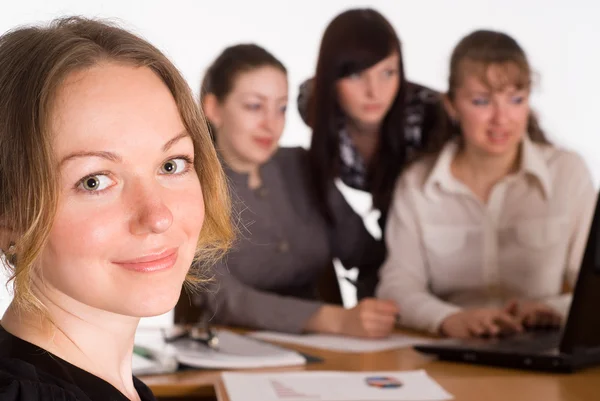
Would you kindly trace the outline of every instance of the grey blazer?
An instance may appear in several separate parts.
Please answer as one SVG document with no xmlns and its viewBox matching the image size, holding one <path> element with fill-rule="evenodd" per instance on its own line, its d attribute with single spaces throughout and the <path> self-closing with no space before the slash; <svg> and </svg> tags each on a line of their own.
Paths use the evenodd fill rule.
<svg viewBox="0 0 600 401">
<path fill-rule="evenodd" d="M 214 323 L 240 326 L 294 333 L 301 332 L 309 319 L 323 304 L 316 298 L 316 284 L 326 268 L 332 268 L 331 260 L 338 257 L 346 268 L 358 267 L 362 273 L 378 270 L 384 258 L 384 245 L 368 233 L 360 216 L 356 214 L 333 183 L 331 189 L 331 210 L 335 211 L 335 224 L 329 225 L 319 212 L 311 194 L 311 184 L 308 172 L 308 153 L 303 148 L 281 148 L 261 169 L 262 186 L 257 189 L 249 189 L 247 175 L 236 173 L 224 166 L 232 188 L 234 213 L 239 219 L 240 233 L 232 251 L 215 269 L 214 278 L 209 287 L 194 303 L 210 314 Z"/>
</svg>

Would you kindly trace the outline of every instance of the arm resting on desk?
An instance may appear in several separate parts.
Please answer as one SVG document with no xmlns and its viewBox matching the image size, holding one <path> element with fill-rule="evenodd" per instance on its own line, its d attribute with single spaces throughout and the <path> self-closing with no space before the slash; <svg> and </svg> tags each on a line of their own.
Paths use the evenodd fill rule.
<svg viewBox="0 0 600 401">
<path fill-rule="evenodd" d="M 220 264 L 217 269 L 215 281 L 208 291 L 202 295 L 204 303 L 213 319 L 214 323 L 240 326 L 291 333 L 301 333 L 305 328 L 308 321 L 319 309 L 324 304 L 320 302 L 284 296 L 259 290 L 243 283 L 229 273 L 224 264 Z"/>
</svg>

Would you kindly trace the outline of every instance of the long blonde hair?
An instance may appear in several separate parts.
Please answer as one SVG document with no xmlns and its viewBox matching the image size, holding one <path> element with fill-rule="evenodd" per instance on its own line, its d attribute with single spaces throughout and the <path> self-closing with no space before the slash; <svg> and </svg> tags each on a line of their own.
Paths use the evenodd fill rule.
<svg viewBox="0 0 600 401">
<path fill-rule="evenodd" d="M 37 259 L 47 241 L 57 208 L 59 177 L 51 143 L 50 123 L 53 103 L 57 90 L 69 74 L 108 61 L 149 68 L 159 77 L 169 89 L 178 107 L 182 120 L 194 143 L 195 155 L 195 166 L 203 191 L 206 213 L 197 248 L 196 261 L 186 280 L 192 284 L 202 281 L 201 270 L 219 258 L 230 246 L 233 234 L 230 218 L 230 203 L 226 182 L 203 116 L 196 103 L 189 87 L 178 70 L 159 50 L 143 39 L 117 26 L 105 22 L 77 17 L 57 19 L 45 27 L 25 27 L 16 29 L 0 37 L 0 221 L 4 231 L 9 233 L 14 245 L 4 250 L 12 264 L 8 266 L 13 284 L 15 304 L 19 307 L 44 308 L 31 291 L 32 272 Z"/>
</svg>

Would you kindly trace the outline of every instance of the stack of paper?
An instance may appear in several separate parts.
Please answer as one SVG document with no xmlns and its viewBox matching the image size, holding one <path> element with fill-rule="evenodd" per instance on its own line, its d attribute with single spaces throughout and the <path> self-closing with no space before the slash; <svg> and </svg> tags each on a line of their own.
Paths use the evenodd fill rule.
<svg viewBox="0 0 600 401">
<path fill-rule="evenodd" d="M 408 347 L 418 344 L 423 344 L 435 341 L 431 338 L 394 334 L 387 338 L 379 339 L 364 339 L 333 335 L 313 334 L 296 335 L 272 332 L 262 331 L 249 334 L 256 338 L 263 340 L 294 344 L 315 348 L 334 351 L 354 353 L 386 351 L 387 350 Z"/>
<path fill-rule="evenodd" d="M 160 329 L 139 328 L 136 332 L 134 351 L 132 361 L 132 368 L 134 376 L 167 373 L 175 372 L 180 365 L 175 356 L 175 349 L 164 342 Z"/>
<path fill-rule="evenodd" d="M 290 366 L 306 365 L 306 359 L 300 354 L 293 351 L 225 330 L 220 330 L 216 332 L 219 341 L 218 350 L 212 349 L 202 343 L 191 340 L 182 340 L 174 343 L 177 358 L 179 362 L 190 366 L 197 367 L 220 369 L 255 368 Z"/>
<path fill-rule="evenodd" d="M 294 351 L 226 330 L 217 330 L 216 334 L 219 342 L 218 349 L 213 349 L 201 342 L 185 338 L 166 344 L 160 329 L 140 328 L 136 333 L 135 342 L 136 348 L 143 351 L 135 354 L 133 362 L 134 374 L 138 375 L 168 371 L 167 369 L 174 369 L 169 362 L 175 361 L 176 365 L 181 364 L 199 368 L 224 369 L 257 368 L 306 365 L 306 359 L 300 354 Z M 145 352 L 145 358 L 141 358 L 141 354 Z M 155 366 L 166 364 L 170 366 Z"/>
<path fill-rule="evenodd" d="M 242 373 L 226 372 L 221 375 L 230 401 L 310 401 L 314 400 L 325 401 L 402 401 L 406 400 L 415 401 L 439 401 L 453 399 L 452 395 L 447 392 L 424 371 L 402 372 L 310 372 L 288 373 Z"/>
</svg>

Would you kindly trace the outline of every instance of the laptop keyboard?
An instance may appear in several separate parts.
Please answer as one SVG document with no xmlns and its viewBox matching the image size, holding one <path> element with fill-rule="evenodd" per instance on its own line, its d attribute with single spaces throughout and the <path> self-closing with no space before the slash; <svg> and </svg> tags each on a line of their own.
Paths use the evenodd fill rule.
<svg viewBox="0 0 600 401">
<path fill-rule="evenodd" d="M 561 339 L 561 331 L 529 331 L 504 338 L 498 339 L 495 342 L 492 346 L 494 349 L 529 352 L 536 352 L 554 349 L 558 347 Z"/>
</svg>

